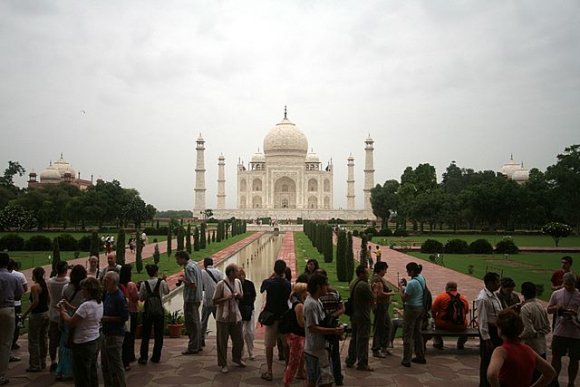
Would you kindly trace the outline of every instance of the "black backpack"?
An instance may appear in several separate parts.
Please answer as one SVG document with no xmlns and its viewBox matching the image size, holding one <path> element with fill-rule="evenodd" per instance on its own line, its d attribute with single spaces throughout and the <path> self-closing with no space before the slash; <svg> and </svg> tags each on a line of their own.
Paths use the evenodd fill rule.
<svg viewBox="0 0 580 387">
<path fill-rule="evenodd" d="M 299 303 L 298 301 L 293 303 L 292 307 L 283 313 L 279 322 L 278 328 L 279 332 L 283 334 L 292 333 L 298 334 L 299 329 L 300 331 L 300 326 L 298 325 L 297 318 L 295 310 L 295 306 Z"/>
<path fill-rule="evenodd" d="M 460 298 L 460 294 L 458 292 L 455 296 L 449 292 L 446 293 L 450 296 L 450 300 L 447 306 L 445 314 L 442 320 L 449 321 L 454 324 L 459 325 L 464 325 L 464 317 L 465 313 L 464 309 L 464 305 Z"/>
<path fill-rule="evenodd" d="M 159 293 L 159 289 L 161 281 L 161 279 L 158 279 L 156 284 L 154 290 L 152 291 L 148 281 L 144 282 L 147 292 L 147 297 L 144 304 L 144 313 L 145 317 L 150 318 L 156 318 L 164 316 L 164 311 L 161 298 Z"/>
</svg>

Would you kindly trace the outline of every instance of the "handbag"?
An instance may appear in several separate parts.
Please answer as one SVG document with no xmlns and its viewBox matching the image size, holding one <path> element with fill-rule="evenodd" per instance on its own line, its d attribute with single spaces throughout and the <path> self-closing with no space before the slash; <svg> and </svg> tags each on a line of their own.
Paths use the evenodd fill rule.
<svg viewBox="0 0 580 387">
<path fill-rule="evenodd" d="M 259 323 L 264 326 L 269 326 L 273 325 L 276 320 L 276 315 L 273 313 L 265 309 L 260 312 L 258 319 Z"/>
</svg>

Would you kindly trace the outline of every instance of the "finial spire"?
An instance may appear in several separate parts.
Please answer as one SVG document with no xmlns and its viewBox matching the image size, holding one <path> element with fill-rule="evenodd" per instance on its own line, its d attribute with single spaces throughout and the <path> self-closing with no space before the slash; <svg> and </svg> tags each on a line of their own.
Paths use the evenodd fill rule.
<svg viewBox="0 0 580 387">
<path fill-rule="evenodd" d="M 287 107 L 285 104 L 284 109 L 284 119 L 287 119 Z"/>
</svg>

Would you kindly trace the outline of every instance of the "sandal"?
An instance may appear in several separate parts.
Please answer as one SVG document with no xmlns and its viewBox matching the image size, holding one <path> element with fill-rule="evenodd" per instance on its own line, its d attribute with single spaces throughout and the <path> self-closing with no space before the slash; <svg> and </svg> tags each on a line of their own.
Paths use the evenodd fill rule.
<svg viewBox="0 0 580 387">
<path fill-rule="evenodd" d="M 261 378 L 267 381 L 271 381 L 273 380 L 273 376 L 271 372 L 264 372 L 263 374 L 262 372 Z"/>
<path fill-rule="evenodd" d="M 369 366 L 365 366 L 361 367 L 359 365 L 356 369 L 360 371 L 365 371 L 372 372 L 375 370 Z"/>
</svg>

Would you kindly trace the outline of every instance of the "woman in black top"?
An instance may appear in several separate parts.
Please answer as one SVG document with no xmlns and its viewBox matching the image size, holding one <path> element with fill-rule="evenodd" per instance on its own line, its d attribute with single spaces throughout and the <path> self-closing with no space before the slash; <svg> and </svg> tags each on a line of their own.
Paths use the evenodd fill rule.
<svg viewBox="0 0 580 387">
<path fill-rule="evenodd" d="M 49 319 L 48 314 L 50 298 L 47 286 L 44 278 L 45 270 L 41 267 L 36 267 L 33 271 L 33 279 L 34 283 L 31 288 L 30 300 L 31 302 L 28 309 L 23 315 L 23 320 L 30 314 L 29 324 L 28 343 L 29 355 L 30 355 L 28 372 L 39 372 L 46 367 L 46 360 L 48 349 L 48 331 Z"/>
<path fill-rule="evenodd" d="M 254 303 L 256 299 L 256 292 L 254 283 L 246 278 L 245 270 L 241 269 L 239 271 L 239 277 L 242 284 L 243 297 L 239 302 L 239 307 L 242 318 L 242 326 L 244 343 L 248 353 L 248 360 L 255 360 L 254 351 L 254 346 L 253 344 L 255 336 Z"/>
</svg>

